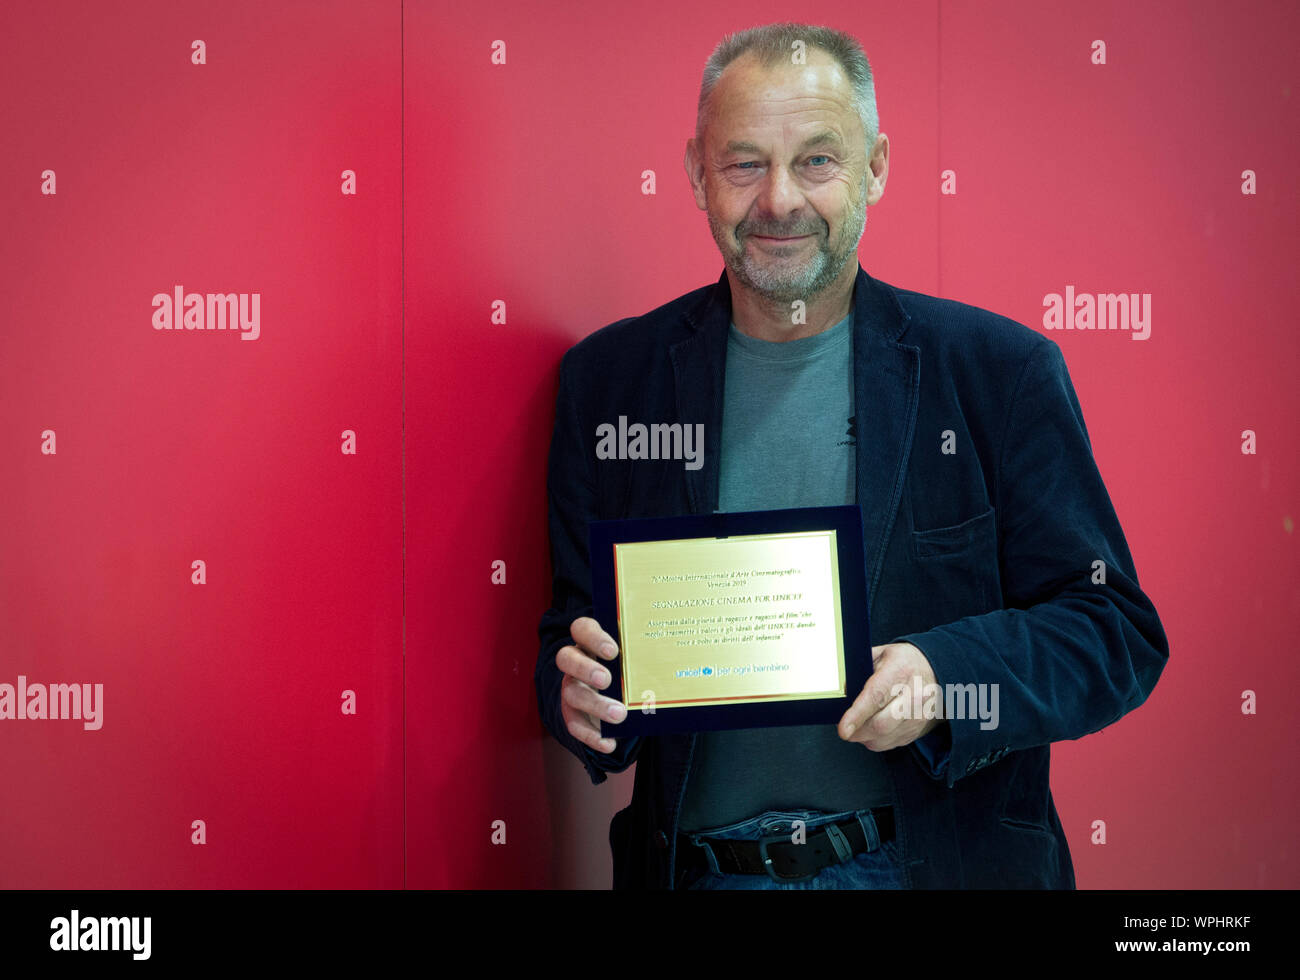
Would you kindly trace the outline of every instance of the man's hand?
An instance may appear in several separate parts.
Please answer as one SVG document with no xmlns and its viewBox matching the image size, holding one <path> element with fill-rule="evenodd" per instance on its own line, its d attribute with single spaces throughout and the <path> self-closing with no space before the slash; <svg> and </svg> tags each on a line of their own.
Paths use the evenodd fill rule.
<svg viewBox="0 0 1300 980">
<path fill-rule="evenodd" d="M 906 745 L 928 733 L 942 723 L 942 718 L 911 717 L 920 714 L 912 703 L 915 677 L 920 677 L 920 690 L 924 693 L 937 682 L 933 670 L 921 650 L 909 643 L 894 643 L 872 648 L 873 672 L 861 693 L 839 722 L 838 733 L 845 740 L 862 743 L 870 750 L 879 752 Z M 936 707 L 941 715 L 943 700 L 939 698 Z M 895 699 L 895 691 L 901 684 L 905 688 Z"/>
<path fill-rule="evenodd" d="M 615 739 L 600 736 L 599 717 L 615 723 L 623 721 L 627 711 L 620 702 L 597 694 L 612 682 L 610 671 L 596 660 L 596 655 L 610 661 L 618 656 L 618 650 L 611 638 L 592 617 L 579 617 L 572 622 L 570 632 L 575 644 L 560 648 L 556 655 L 556 665 L 564 675 L 560 691 L 561 715 L 569 734 L 592 749 L 607 754 L 613 751 L 617 744 Z"/>
</svg>

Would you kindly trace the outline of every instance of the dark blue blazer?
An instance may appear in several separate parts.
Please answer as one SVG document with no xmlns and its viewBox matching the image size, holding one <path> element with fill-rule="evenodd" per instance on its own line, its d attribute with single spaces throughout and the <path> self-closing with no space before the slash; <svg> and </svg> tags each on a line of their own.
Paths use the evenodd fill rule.
<svg viewBox="0 0 1300 980">
<path fill-rule="evenodd" d="M 1168 658 L 1168 642 L 1153 604 L 1139 587 L 1132 557 L 1094 459 L 1080 407 L 1058 344 L 1019 323 L 976 307 L 893 287 L 858 269 L 854 290 L 853 344 L 856 428 L 856 497 L 863 518 L 872 645 L 906 640 L 924 651 L 939 684 L 998 684 L 999 725 L 983 731 L 978 718 L 950 719 L 922 739 L 884 754 L 895 787 L 897 837 L 910 888 L 1074 888 L 1073 865 L 1049 788 L 1049 743 L 1080 737 L 1108 726 L 1147 699 Z M 592 611 L 587 529 L 590 520 L 713 512 L 719 500 L 719 448 L 730 293 L 726 272 L 718 280 L 643 315 L 609 324 L 573 346 L 562 358 L 547 482 L 553 579 L 552 607 L 541 617 L 535 680 L 542 723 L 585 764 L 594 784 L 636 762 L 633 801 L 615 816 L 610 829 L 615 888 L 672 888 L 674 883 L 677 821 L 697 736 L 624 738 L 611 756 L 592 751 L 569 735 L 561 719 L 556 651 L 570 642 L 570 622 Z M 621 416 L 632 422 L 705 423 L 704 466 L 690 471 L 681 460 L 595 460 L 596 428 Z"/>
</svg>

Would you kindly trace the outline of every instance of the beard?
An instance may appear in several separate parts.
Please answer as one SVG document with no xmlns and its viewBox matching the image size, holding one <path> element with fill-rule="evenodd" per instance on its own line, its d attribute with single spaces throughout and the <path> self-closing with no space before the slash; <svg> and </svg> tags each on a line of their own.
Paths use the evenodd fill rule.
<svg viewBox="0 0 1300 980">
<path fill-rule="evenodd" d="M 768 299 L 784 304 L 799 300 L 807 301 L 834 282 L 856 251 L 865 229 L 867 180 L 864 175 L 858 199 L 834 242 L 830 241 L 828 224 L 814 212 L 783 227 L 760 221 L 742 220 L 733 231 L 718 224 L 712 211 L 707 211 L 710 230 L 729 270 L 745 286 Z M 798 260 L 791 257 L 799 250 L 807 251 L 808 241 L 774 249 L 759 245 L 761 252 L 756 256 L 745 244 L 750 235 L 767 235 L 775 237 L 814 235 L 814 253 L 806 259 Z"/>
</svg>

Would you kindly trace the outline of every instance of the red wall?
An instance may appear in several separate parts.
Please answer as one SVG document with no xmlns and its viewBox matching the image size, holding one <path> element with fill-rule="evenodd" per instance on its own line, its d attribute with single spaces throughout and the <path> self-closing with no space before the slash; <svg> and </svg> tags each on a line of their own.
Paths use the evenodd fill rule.
<svg viewBox="0 0 1300 980">
<path fill-rule="evenodd" d="M 792 16 L 788 5 L 452 3 L 243 2 L 7 5 L 0 14 L 3 234 L 0 238 L 0 683 L 103 683 L 103 727 L 91 732 L 75 721 L 0 721 L 0 887 L 602 887 L 608 880 L 607 818 L 631 793 L 628 773 L 596 788 L 540 728 L 532 683 L 537 619 L 548 603 L 544 470 L 559 355 L 581 336 L 716 279 L 723 266 L 681 168 L 704 60 L 724 32 Z M 1300 623 L 1297 435 L 1295 38 L 1300 16 L 1289 3 L 1042 4 L 1036 2 L 821 3 L 800 16 L 855 32 L 871 57 L 892 162 L 884 200 L 870 211 L 860 261 L 883 281 L 993 309 L 1042 330 L 1043 297 L 1061 291 L 1151 293 L 1152 333 L 1049 331 L 1065 352 L 1103 474 L 1173 648 L 1169 666 L 1147 705 L 1103 733 L 1054 747 L 1053 785 L 1082 887 L 1296 887 L 1293 641 Z M 260 332 L 154 330 L 152 297 L 180 285 L 187 291 L 260 294 Z M 206 41 L 206 65 L 190 62 L 193 40 Z M 644 169 L 656 171 L 657 194 L 641 193 Z M 1107 844 L 1089 843 L 1097 819 L 1107 822 Z M 1244 690 L 1257 692 L 1258 713 L 1242 714 Z M 1257 194 L 1242 194 L 1243 170 L 1257 174 Z M 1106 41 L 1106 64 L 1091 63 L 1094 40 Z M 1242 454 L 1244 429 L 1256 432 L 1257 453 Z"/>
</svg>

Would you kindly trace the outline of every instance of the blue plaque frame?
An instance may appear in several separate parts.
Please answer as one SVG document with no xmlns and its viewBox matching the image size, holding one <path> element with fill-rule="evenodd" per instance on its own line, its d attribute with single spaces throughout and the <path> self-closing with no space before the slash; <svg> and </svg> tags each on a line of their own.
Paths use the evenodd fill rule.
<svg viewBox="0 0 1300 980">
<path fill-rule="evenodd" d="M 613 681 L 601 694 L 624 703 L 615 575 L 614 545 L 618 543 L 830 530 L 836 531 L 846 695 L 837 697 L 696 706 L 657 706 L 652 712 L 632 707 L 621 724 L 601 720 L 601 736 L 617 738 L 632 736 L 793 725 L 836 724 L 862 691 L 872 671 L 866 569 L 861 510 L 857 505 L 834 506 L 597 521 L 588 523 L 594 617 L 620 647 L 619 659 L 607 663 Z"/>
</svg>

